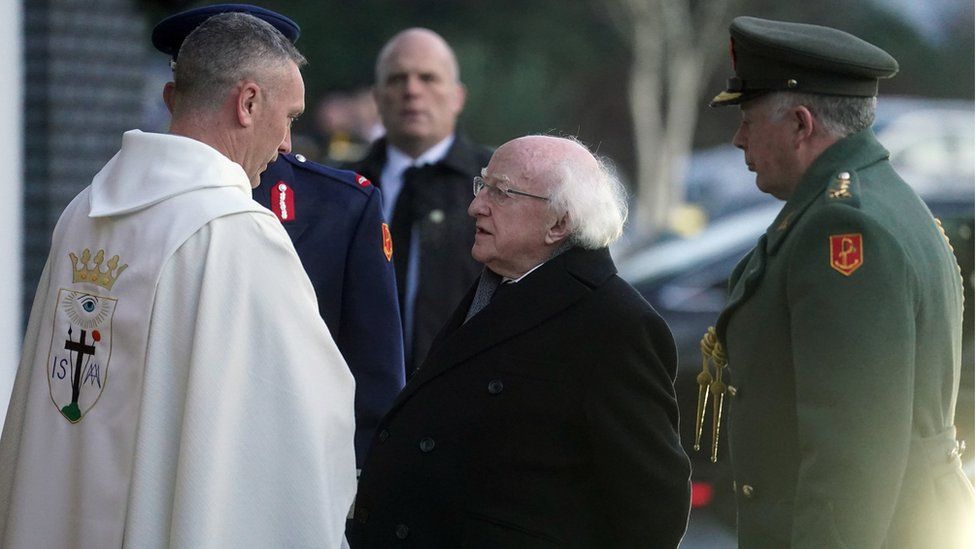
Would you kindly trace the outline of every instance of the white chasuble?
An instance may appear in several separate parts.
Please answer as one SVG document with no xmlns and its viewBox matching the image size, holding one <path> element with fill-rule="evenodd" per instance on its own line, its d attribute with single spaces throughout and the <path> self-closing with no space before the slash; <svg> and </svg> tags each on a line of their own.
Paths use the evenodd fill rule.
<svg viewBox="0 0 976 549">
<path fill-rule="evenodd" d="M 206 145 L 188 138 L 131 131 L 124 135 L 122 149 L 66 208 L 53 234 L 51 250 L 35 298 L 0 446 L 0 546 L 7 548 L 214 547 L 338 547 L 343 540 L 344 520 L 355 492 L 353 379 L 317 311 L 313 290 L 286 233 L 270 212 L 251 200 L 249 181 L 241 167 Z"/>
</svg>

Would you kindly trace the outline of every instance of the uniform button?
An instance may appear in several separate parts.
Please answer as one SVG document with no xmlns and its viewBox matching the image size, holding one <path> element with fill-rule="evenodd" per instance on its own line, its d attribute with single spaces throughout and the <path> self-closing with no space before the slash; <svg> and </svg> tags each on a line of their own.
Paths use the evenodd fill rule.
<svg viewBox="0 0 976 549">
<path fill-rule="evenodd" d="M 752 485 L 744 484 L 742 487 L 742 493 L 744 497 L 749 498 L 753 497 L 755 493 L 755 489 Z"/>
<path fill-rule="evenodd" d="M 435 442 L 432 438 L 424 437 L 420 442 L 419 446 L 421 451 L 425 453 L 431 452 L 435 446 Z"/>
<path fill-rule="evenodd" d="M 395 534 L 398 539 L 403 540 L 407 538 L 409 534 L 409 529 L 407 525 L 403 524 L 396 525 Z"/>
<path fill-rule="evenodd" d="M 429 217 L 430 221 L 436 224 L 442 223 L 445 218 L 445 214 L 442 210 L 438 209 L 434 209 L 429 213 Z"/>
<path fill-rule="evenodd" d="M 294 155 L 296 159 L 297 160 L 303 163 L 307 161 L 306 157 L 304 155 L 300 154 L 296 154 Z"/>
<path fill-rule="evenodd" d="M 496 395 L 502 392 L 504 387 L 503 382 L 497 379 L 495 380 L 491 380 L 488 385 L 488 392 L 493 395 Z"/>
<path fill-rule="evenodd" d="M 383 429 L 379 434 L 378 438 L 380 442 L 384 442 L 388 439 L 390 435 L 388 431 L 389 430 Z"/>
<path fill-rule="evenodd" d="M 734 397 L 737 395 L 738 391 L 737 387 L 733 386 L 734 385 L 729 385 L 727 388 L 728 392 L 730 396 Z"/>
</svg>

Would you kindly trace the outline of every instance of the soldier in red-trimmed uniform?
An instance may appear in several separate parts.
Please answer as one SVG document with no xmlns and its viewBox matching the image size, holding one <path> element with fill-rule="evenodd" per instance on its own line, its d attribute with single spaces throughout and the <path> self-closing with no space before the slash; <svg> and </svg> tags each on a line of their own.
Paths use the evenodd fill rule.
<svg viewBox="0 0 976 549">
<path fill-rule="evenodd" d="M 301 155 L 282 155 L 262 174 L 261 183 L 253 192 L 254 199 L 274 212 L 290 236 L 315 289 L 320 312 L 356 380 L 356 444 L 357 464 L 361 466 L 376 426 L 404 385 L 403 342 L 394 270 L 392 239 L 388 225 L 383 221 L 381 193 L 364 176 L 310 162 Z M 275 288 L 272 280 L 267 291 L 287 291 L 287 288 Z"/>
</svg>

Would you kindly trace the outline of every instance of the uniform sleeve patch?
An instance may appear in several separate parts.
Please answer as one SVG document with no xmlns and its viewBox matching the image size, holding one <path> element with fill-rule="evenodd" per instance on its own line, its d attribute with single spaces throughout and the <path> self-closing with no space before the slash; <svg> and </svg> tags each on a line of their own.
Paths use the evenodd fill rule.
<svg viewBox="0 0 976 549">
<path fill-rule="evenodd" d="M 859 233 L 849 233 L 851 234 L 829 235 L 830 263 L 830 267 L 844 275 L 849 276 L 862 266 L 864 261 L 862 235 Z"/>
<path fill-rule="evenodd" d="M 358 174 L 356 174 L 356 182 L 362 187 L 367 187 L 371 185 L 371 184 L 370 180 L 363 176 Z"/>
<path fill-rule="evenodd" d="M 393 243 L 392 238 L 388 224 L 382 222 L 383 250 L 384 254 L 388 261 L 391 261 L 393 252 Z"/>
</svg>

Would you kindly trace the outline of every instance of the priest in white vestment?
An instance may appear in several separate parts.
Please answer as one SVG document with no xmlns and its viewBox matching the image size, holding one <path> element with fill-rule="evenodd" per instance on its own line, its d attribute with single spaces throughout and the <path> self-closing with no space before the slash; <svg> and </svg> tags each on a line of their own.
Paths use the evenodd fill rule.
<svg viewBox="0 0 976 549">
<path fill-rule="evenodd" d="M 304 89 L 299 69 L 305 60 L 283 34 L 259 18 L 239 13 L 213 16 L 186 39 L 165 98 L 174 115 L 170 135 L 126 132 L 119 152 L 66 208 L 52 235 L 51 250 L 36 293 L 0 447 L 0 548 L 220 547 L 338 547 L 344 544 L 344 521 L 355 494 L 353 379 L 317 310 L 315 296 L 287 234 L 272 213 L 251 200 L 251 188 L 276 154 L 290 150 L 290 123 L 304 108 Z"/>
</svg>

